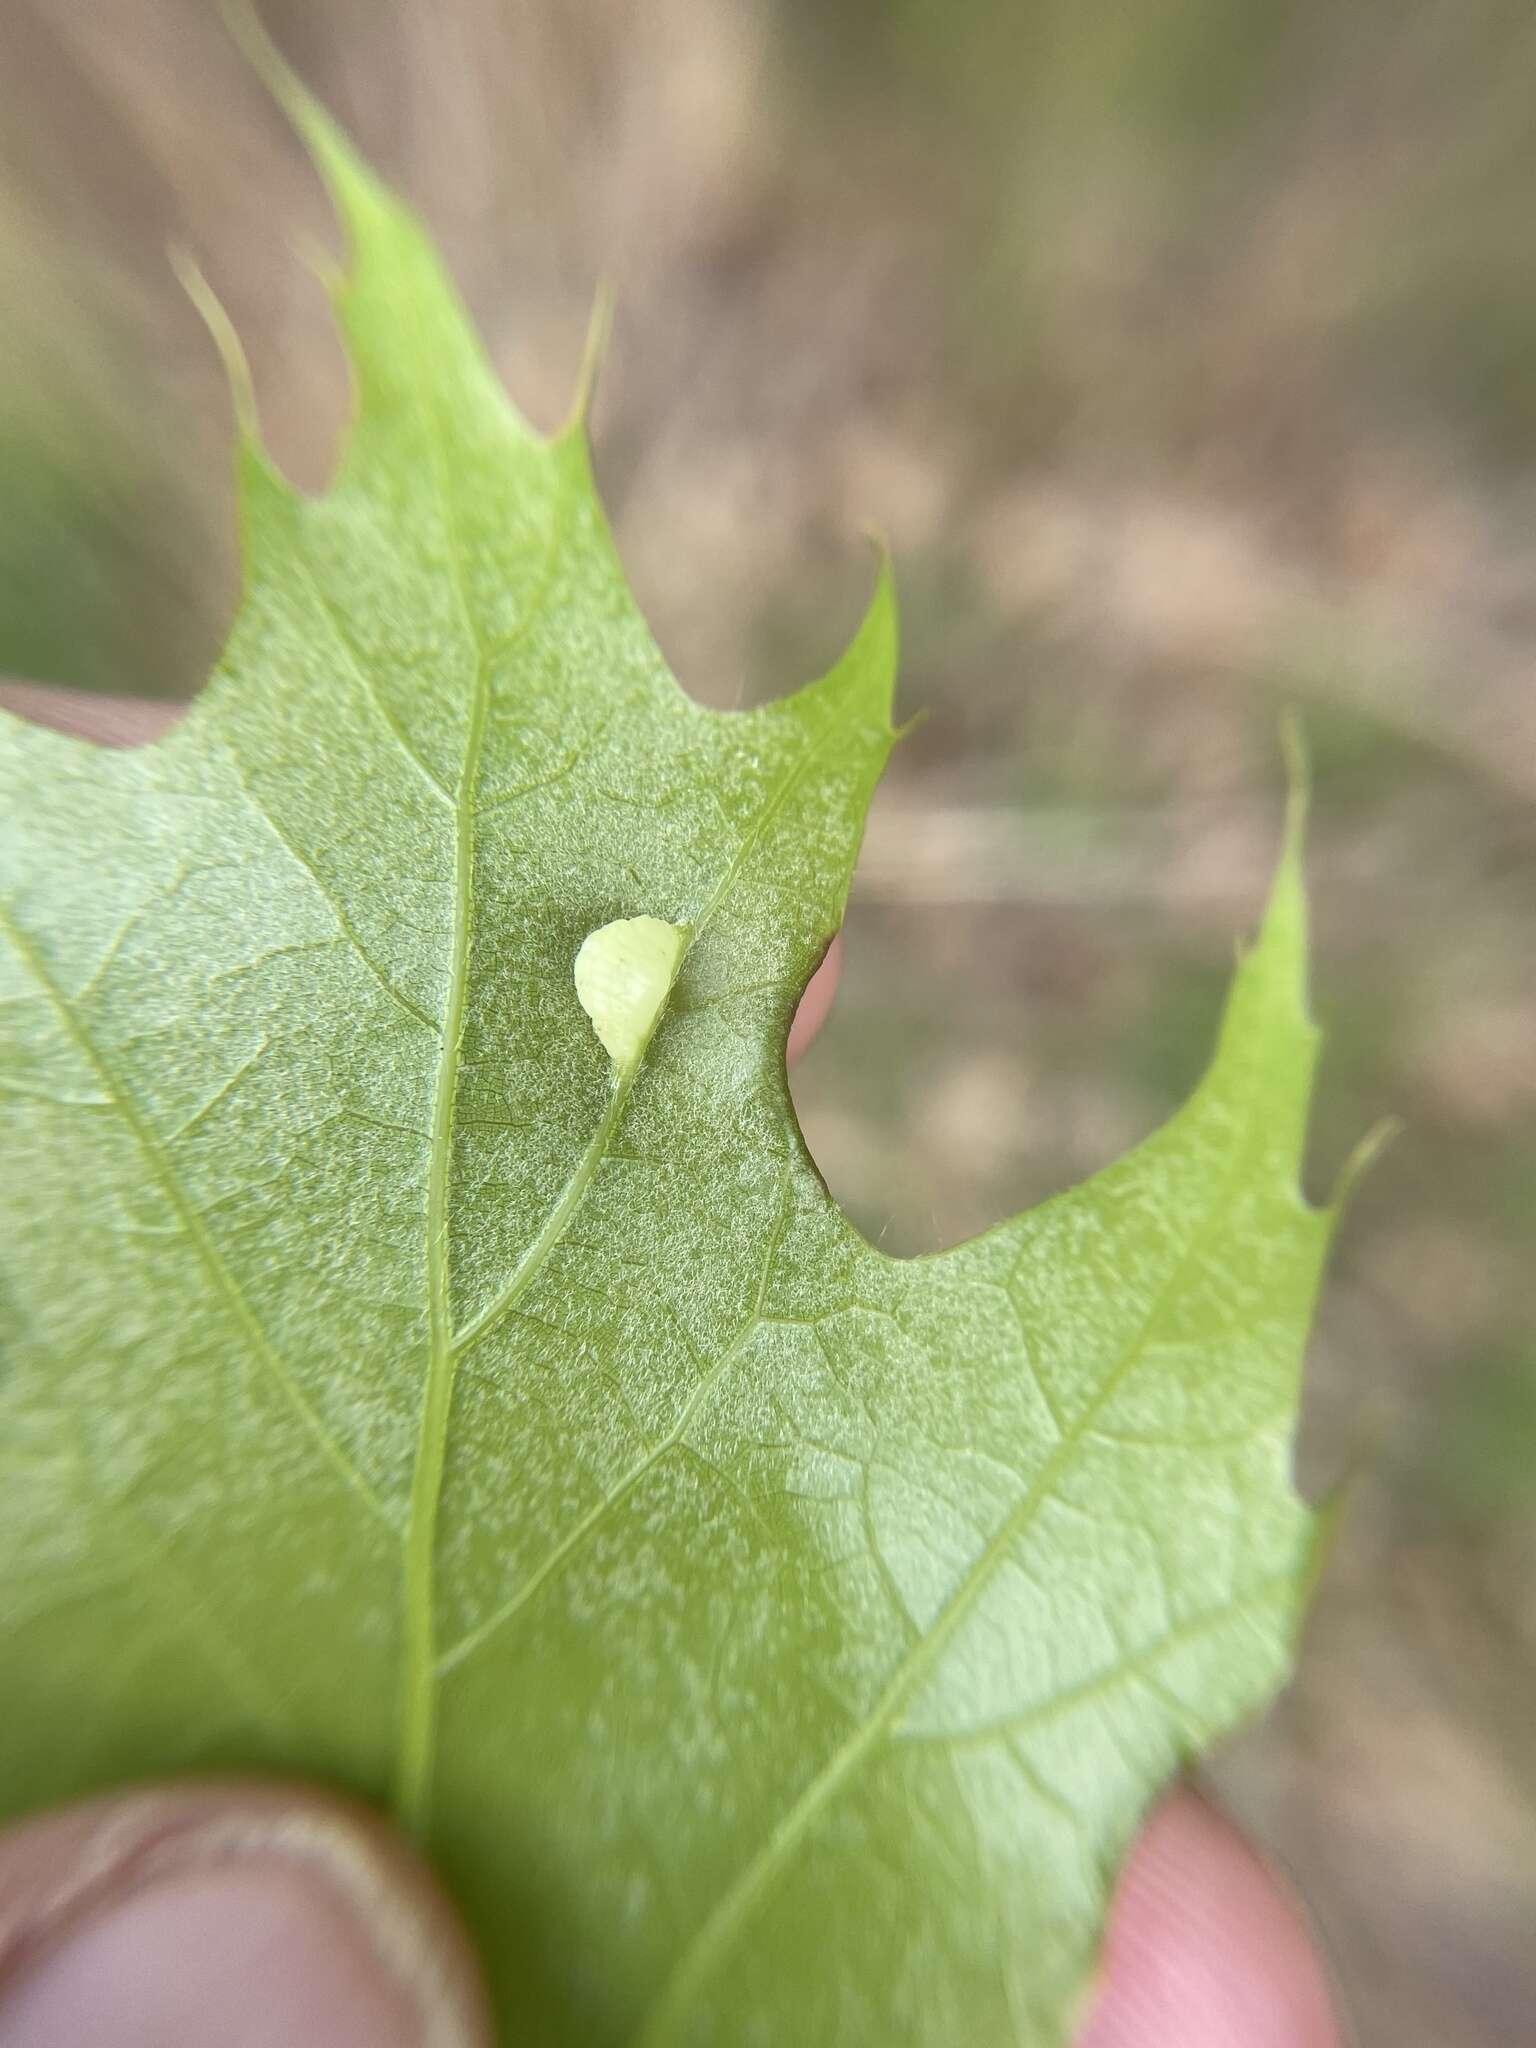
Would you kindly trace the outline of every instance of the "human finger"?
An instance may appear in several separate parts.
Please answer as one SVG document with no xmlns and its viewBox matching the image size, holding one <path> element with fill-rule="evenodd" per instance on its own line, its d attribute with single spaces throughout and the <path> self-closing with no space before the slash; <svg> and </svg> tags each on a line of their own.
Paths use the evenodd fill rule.
<svg viewBox="0 0 1536 2048">
<path fill-rule="evenodd" d="M 1079 2048 L 1305 2048 L 1339 2048 L 1340 2035 L 1324 1972 L 1300 1906 L 1232 1824 L 1195 1793 L 1180 1788 L 1156 1808 L 1131 1853 L 1116 1892 L 1107 1935 L 1102 1974 Z"/>
<path fill-rule="evenodd" d="M 147 1787 L 58 1809 L 0 1832 L 0 2048 L 208 2048 L 288 2048 L 294 2042 L 325 2042 L 328 2048 L 489 2048 L 492 2032 L 468 1938 L 424 1865 L 386 1823 L 328 1792 L 273 1783 L 226 1781 Z"/>
</svg>

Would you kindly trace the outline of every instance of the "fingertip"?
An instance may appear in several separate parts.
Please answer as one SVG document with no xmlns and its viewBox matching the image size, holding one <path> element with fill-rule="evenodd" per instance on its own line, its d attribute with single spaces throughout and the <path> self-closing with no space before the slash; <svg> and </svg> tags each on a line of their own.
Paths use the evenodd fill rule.
<svg viewBox="0 0 1536 2048">
<path fill-rule="evenodd" d="M 232 2048 L 311 2038 L 347 2048 L 488 2048 L 492 2034 L 478 1970 L 457 1918 L 419 1857 L 378 1817 L 332 1794 L 301 1786 L 231 1781 L 152 1787 L 60 1809 L 0 1833 L 0 2042 L 24 2048 L 108 2038 L 121 2048 L 176 2048 L 217 2038 Z"/>
<path fill-rule="evenodd" d="M 13 681 L 0 681 L 0 707 L 30 722 L 69 735 L 116 747 L 140 746 L 164 735 L 177 721 L 183 712 L 181 704 L 110 696 L 84 689 Z"/>
<path fill-rule="evenodd" d="M 1132 1851 L 1117 1888 L 1106 1941 L 1102 1975 L 1079 2048 L 1299 2048 L 1339 2048 L 1340 2035 L 1323 1969 L 1300 1905 L 1232 1825 L 1192 1791 L 1181 1788 L 1155 1810 Z"/>
<path fill-rule="evenodd" d="M 843 938 L 840 932 L 833 938 L 823 959 L 805 989 L 791 1025 L 786 1050 L 787 1061 L 792 1065 L 802 1056 L 823 1026 L 833 1004 L 841 972 L 843 952 Z"/>
</svg>

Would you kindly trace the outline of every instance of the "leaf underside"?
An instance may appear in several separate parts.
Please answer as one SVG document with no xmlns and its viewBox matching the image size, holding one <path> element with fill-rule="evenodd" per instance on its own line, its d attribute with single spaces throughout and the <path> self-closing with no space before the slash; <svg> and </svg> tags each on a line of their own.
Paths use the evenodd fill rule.
<svg viewBox="0 0 1536 2048">
<path fill-rule="evenodd" d="M 153 747 L 114 753 L 8 719 L 0 727 L 0 1109 L 6 1121 L 0 1238 L 0 1811 L 12 1813 L 139 1774 L 228 1765 L 319 1773 L 391 1805 L 428 1842 L 478 1934 L 501 2018 L 518 2040 L 590 2044 L 1063 2043 L 1090 1974 L 1115 1867 L 1146 1804 L 1184 1758 L 1262 1704 L 1286 1672 L 1314 1529 L 1288 1478 L 1300 1358 L 1330 1221 L 1297 1191 L 1313 1055 L 1295 822 L 1260 936 L 1239 965 L 1212 1065 L 1188 1104 L 1144 1145 L 1084 1185 L 948 1253 L 898 1262 L 861 1241 L 831 1201 L 800 1141 L 782 1066 L 788 1018 L 841 915 L 866 808 L 893 739 L 894 607 L 884 575 L 847 655 L 818 683 L 746 715 L 701 710 L 671 679 L 624 585 L 592 483 L 582 422 L 546 441 L 509 410 L 421 233 L 310 105 L 297 110 L 351 230 L 355 262 L 336 300 L 356 379 L 355 423 L 333 488 L 306 501 L 245 436 L 239 461 L 246 593 L 218 674 L 177 730 Z M 571 966 L 589 932 L 637 915 L 691 928 L 682 970 L 636 1071 L 619 1080 L 578 1003 Z"/>
</svg>

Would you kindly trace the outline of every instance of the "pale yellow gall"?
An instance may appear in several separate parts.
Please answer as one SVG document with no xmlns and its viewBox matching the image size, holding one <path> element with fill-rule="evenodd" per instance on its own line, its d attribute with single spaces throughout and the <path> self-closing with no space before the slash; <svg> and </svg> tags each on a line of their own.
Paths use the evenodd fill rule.
<svg viewBox="0 0 1536 2048">
<path fill-rule="evenodd" d="M 581 1003 L 620 1077 L 633 1070 L 642 1058 L 666 1004 L 692 934 L 689 929 L 647 915 L 614 921 L 590 933 L 579 949 L 574 965 L 575 986 Z"/>
</svg>

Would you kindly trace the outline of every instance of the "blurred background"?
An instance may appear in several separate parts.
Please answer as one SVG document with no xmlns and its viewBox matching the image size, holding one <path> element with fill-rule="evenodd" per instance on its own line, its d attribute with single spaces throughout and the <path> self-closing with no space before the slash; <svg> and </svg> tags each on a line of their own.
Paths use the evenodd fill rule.
<svg viewBox="0 0 1536 2048">
<path fill-rule="evenodd" d="M 639 597 L 684 684 L 712 703 L 751 702 L 825 667 L 863 605 L 871 523 L 893 543 L 905 616 L 904 713 L 926 710 L 877 803 L 853 904 L 840 1009 L 795 1085 L 809 1140 L 836 1194 L 868 1234 L 903 1252 L 945 1244 L 1097 1168 L 1163 1118 L 1200 1071 L 1237 935 L 1252 925 L 1277 837 L 1282 707 L 1301 707 L 1315 762 L 1316 1006 L 1327 1033 L 1313 1176 L 1320 1192 L 1368 1124 L 1395 1112 L 1407 1128 L 1352 1203 L 1312 1353 L 1301 1458 L 1314 1493 L 1349 1479 L 1348 1509 L 1290 1695 L 1208 1768 L 1214 1786 L 1294 1876 L 1315 1910 L 1364 2048 L 1487 2048 L 1531 2040 L 1536 1997 L 1536 439 L 1536 16 L 1519 0 L 646 0 L 265 0 L 277 40 L 434 229 L 517 400 L 544 427 L 565 413 L 596 281 L 614 282 L 620 311 L 596 420 L 598 472 Z M 324 481 L 347 400 L 344 365 L 304 251 L 337 246 L 316 181 L 205 0 L 4 0 L 0 72 L 0 671 L 156 697 L 190 695 L 214 659 L 235 598 L 229 404 L 214 353 L 166 261 L 173 241 L 195 252 L 247 340 L 270 442 L 301 483 Z"/>
</svg>

